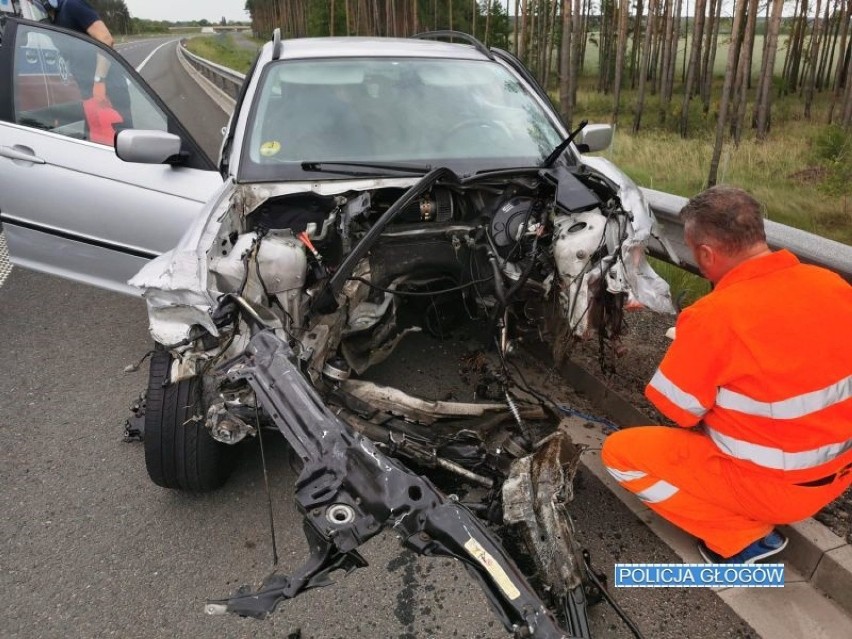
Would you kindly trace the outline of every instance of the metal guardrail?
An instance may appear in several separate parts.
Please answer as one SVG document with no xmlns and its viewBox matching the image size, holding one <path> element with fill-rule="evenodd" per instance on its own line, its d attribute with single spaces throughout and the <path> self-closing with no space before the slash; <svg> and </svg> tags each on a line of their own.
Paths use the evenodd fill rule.
<svg viewBox="0 0 852 639">
<path fill-rule="evenodd" d="M 179 47 L 180 52 L 189 64 L 228 96 L 235 100 L 237 99 L 243 83 L 245 79 L 245 75 L 237 72 L 229 68 L 222 66 L 200 57 L 187 50 L 182 40 Z"/>
<path fill-rule="evenodd" d="M 798 256 L 802 261 L 827 268 L 838 273 L 852 284 L 852 247 L 811 233 L 766 220 L 765 225 L 768 243 L 772 249 L 786 248 Z M 690 251 L 683 241 L 683 224 L 680 219 L 679 212 L 687 202 L 687 198 L 651 189 L 641 188 L 658 221 L 661 233 L 681 262 L 681 267 L 694 272 L 699 272 Z M 193 54 L 186 49 L 182 41 L 180 50 L 190 64 L 203 75 L 235 100 L 246 76 L 223 66 L 216 64 Z M 671 263 L 669 255 L 661 243 L 653 240 L 648 244 L 651 255 Z"/>
<path fill-rule="evenodd" d="M 836 272 L 847 281 L 852 283 L 852 246 L 848 245 L 766 219 L 765 228 L 769 246 L 774 249 L 786 248 L 795 254 L 804 262 L 824 267 Z M 690 251 L 683 241 L 683 224 L 679 216 L 679 212 L 687 202 L 687 198 L 655 190 L 642 188 L 643 193 L 657 219 L 663 235 L 682 262 L 681 266 L 696 273 L 697 267 Z M 651 254 L 663 260 L 670 261 L 667 253 L 658 242 L 652 241 L 649 245 Z"/>
</svg>

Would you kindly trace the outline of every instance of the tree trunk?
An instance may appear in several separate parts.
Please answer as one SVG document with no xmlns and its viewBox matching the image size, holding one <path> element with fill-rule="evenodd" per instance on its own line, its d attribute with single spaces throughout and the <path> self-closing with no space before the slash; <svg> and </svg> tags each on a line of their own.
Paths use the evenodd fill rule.
<svg viewBox="0 0 852 639">
<path fill-rule="evenodd" d="M 654 18 L 657 0 L 649 0 L 648 12 L 648 16 L 643 44 L 642 59 L 639 71 L 639 83 L 637 103 L 635 109 L 632 131 L 636 133 L 640 130 L 642 114 L 643 112 L 651 48 L 651 38 L 654 26 Z"/>
<path fill-rule="evenodd" d="M 697 0 L 695 7 L 695 13 L 693 27 L 692 44 L 686 76 L 679 128 L 682 137 L 687 137 L 688 131 L 689 103 L 692 96 L 693 89 L 698 63 L 700 58 L 706 0 Z"/>
<path fill-rule="evenodd" d="M 759 9 L 757 0 L 749 0 L 747 7 L 748 14 L 744 31 L 744 38 L 738 62 L 738 86 L 734 103 L 732 126 L 732 135 L 735 143 L 738 147 L 741 140 L 744 126 L 750 79 L 752 71 L 752 47 L 754 40 L 757 14 Z"/>
<path fill-rule="evenodd" d="M 651 67 L 653 75 L 653 93 L 658 94 L 662 94 L 663 90 L 663 83 L 665 75 L 663 70 L 667 63 L 667 50 L 669 29 L 672 17 L 672 4 L 671 0 L 659 0 L 664 3 L 661 7 L 658 3 L 658 17 L 656 21 L 655 37 L 655 44 L 653 48 Z"/>
<path fill-rule="evenodd" d="M 346 32 L 342 35 L 352 35 L 352 31 L 350 31 L 350 26 L 351 22 L 350 21 L 349 4 L 349 0 L 345 0 L 345 4 L 343 6 L 344 10 L 346 13 Z"/>
<path fill-rule="evenodd" d="M 583 32 L 583 26 L 581 17 L 582 11 L 582 0 L 574 0 L 572 26 L 571 49 L 571 64 L 569 80 L 569 89 L 571 97 L 572 113 L 576 105 L 582 56 L 582 48 L 580 40 Z"/>
<path fill-rule="evenodd" d="M 820 4 L 821 0 L 817 0 L 816 5 L 816 9 L 812 33 L 808 59 L 808 70 L 804 85 L 804 114 L 806 119 L 810 120 L 812 114 L 811 110 L 815 92 L 816 77 L 820 48 L 822 44 L 822 28 L 823 22 L 820 18 Z"/>
<path fill-rule="evenodd" d="M 620 110 L 620 99 L 623 80 L 624 65 L 627 47 L 628 22 L 629 18 L 630 0 L 619 0 L 619 7 L 618 39 L 617 48 L 615 70 L 612 124 L 617 124 Z"/>
<path fill-rule="evenodd" d="M 472 5 L 470 22 L 472 26 L 471 27 L 471 31 L 472 35 L 476 36 L 476 17 L 479 13 L 479 5 L 477 4 L 477 0 L 472 0 Z M 523 1 L 526 3 L 526 0 Z M 525 58 L 521 58 L 522 60 Z"/>
<path fill-rule="evenodd" d="M 687 65 L 687 50 L 690 49 L 689 20 L 689 0 L 685 0 L 685 14 L 684 35 L 685 43 L 683 55 L 681 82 L 686 83 Z"/>
<path fill-rule="evenodd" d="M 492 0 L 487 0 L 486 5 L 486 16 L 485 31 L 484 44 L 487 46 L 489 42 L 490 30 L 491 8 L 491 4 Z"/>
<path fill-rule="evenodd" d="M 770 124 L 771 104 L 775 62 L 784 0 L 772 0 L 772 12 L 768 23 L 766 51 L 762 64 L 761 75 L 757 99 L 757 140 L 764 140 L 768 133 Z"/>
<path fill-rule="evenodd" d="M 663 57 L 659 72 L 660 78 L 660 123 L 665 125 L 671 98 L 671 88 L 669 82 L 669 69 L 672 57 L 676 54 L 676 42 L 674 38 L 674 11 L 671 0 L 666 0 L 666 6 L 665 10 L 666 18 L 663 40 Z"/>
<path fill-rule="evenodd" d="M 709 102 L 709 94 L 712 90 L 712 80 L 713 71 L 710 65 L 711 48 L 713 45 L 713 36 L 717 22 L 716 15 L 717 7 L 721 6 L 722 0 L 710 0 L 707 16 L 707 23 L 704 30 L 706 35 L 701 64 L 701 70 L 699 74 L 700 90 L 701 98 L 704 105 Z M 711 79 L 708 83 L 708 74 Z"/>
<path fill-rule="evenodd" d="M 844 112 L 842 122 L 843 127 L 848 129 L 852 127 L 852 81 L 847 75 L 846 82 L 844 104 Z"/>
<path fill-rule="evenodd" d="M 683 0 L 677 0 L 675 20 L 674 21 L 674 33 L 672 45 L 672 51 L 671 55 L 668 81 L 669 87 L 669 101 L 673 94 L 674 79 L 676 73 L 677 61 L 677 55 L 681 30 L 681 23 L 683 19 Z M 686 50 L 686 40 L 684 48 Z"/>
<path fill-rule="evenodd" d="M 794 17 L 795 24 L 792 38 L 789 44 L 788 53 L 790 64 L 787 76 L 784 83 L 784 93 L 795 92 L 799 84 L 800 67 L 804 43 L 804 37 L 807 25 L 808 17 L 808 0 L 801 0 L 800 7 L 800 14 L 797 19 Z"/>
<path fill-rule="evenodd" d="M 586 52 L 589 17 L 591 10 L 591 0 L 583 0 L 582 15 L 580 26 L 580 49 L 577 61 L 577 72 L 579 76 L 582 73 L 585 68 L 585 56 Z"/>
<path fill-rule="evenodd" d="M 640 43 L 641 29 L 643 10 L 643 0 L 636 0 L 637 4 L 635 22 L 632 41 L 630 66 L 631 70 L 631 88 L 635 88 L 637 80 L 637 72 Z"/>
<path fill-rule="evenodd" d="M 837 105 L 841 100 L 843 95 L 843 89 L 845 84 L 850 84 L 848 72 L 848 57 L 846 54 L 846 44 L 850 28 L 850 14 L 852 14 L 852 0 L 847 0 L 843 7 L 840 20 L 842 27 L 839 51 L 841 56 L 837 63 L 836 73 L 834 83 L 834 91 L 831 104 L 828 115 L 828 123 L 832 124 L 835 109 Z"/>
<path fill-rule="evenodd" d="M 570 77 L 572 73 L 571 57 L 572 15 L 571 0 L 562 0 L 562 23 L 559 90 L 560 100 L 560 108 L 563 119 L 570 130 L 572 126 L 573 110 L 573 101 L 571 95 L 571 86 Z"/>
<path fill-rule="evenodd" d="M 706 76 L 703 84 L 705 96 L 703 106 L 703 114 L 709 113 L 712 94 L 713 81 L 715 76 L 715 61 L 718 49 L 718 43 L 721 20 L 721 12 L 723 4 L 723 0 L 718 0 L 715 14 Z"/>
<path fill-rule="evenodd" d="M 836 39 L 837 33 L 831 34 L 836 21 L 836 16 L 832 16 L 830 12 L 831 4 L 831 0 L 826 0 L 822 29 L 824 44 L 821 48 L 820 54 L 819 67 L 816 73 L 815 84 L 816 91 L 821 91 L 826 84 L 826 67 L 828 63 L 828 55 L 831 48 L 829 42 Z M 835 0 L 836 5 L 839 9 L 839 0 Z"/>
<path fill-rule="evenodd" d="M 553 68 L 553 59 L 555 47 L 558 19 L 560 0 L 551 0 L 551 15 L 550 24 L 548 30 L 548 39 L 546 63 L 546 71 L 545 78 L 546 82 L 545 87 L 550 87 L 550 75 Z"/>
<path fill-rule="evenodd" d="M 747 0 L 737 0 L 735 4 L 735 12 L 732 30 L 732 39 L 729 50 L 723 87 L 719 108 L 714 147 L 708 178 L 708 187 L 716 185 L 719 165 L 727 121 L 727 117 L 732 87 L 734 82 L 741 43 L 740 34 L 745 13 L 745 9 Z"/>
</svg>

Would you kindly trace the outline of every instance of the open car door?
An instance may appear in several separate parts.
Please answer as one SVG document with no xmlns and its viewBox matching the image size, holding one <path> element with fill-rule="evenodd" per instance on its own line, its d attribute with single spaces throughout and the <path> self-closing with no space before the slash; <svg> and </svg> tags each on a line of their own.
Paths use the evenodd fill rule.
<svg viewBox="0 0 852 639">
<path fill-rule="evenodd" d="M 172 248 L 206 203 L 224 183 L 214 165 L 165 105 L 119 54 L 80 34 L 40 23 L 0 16 L 0 216 L 13 264 L 122 292 L 138 293 L 125 282 L 151 259 Z M 165 164 L 124 162 L 113 148 L 116 133 L 127 129 L 166 132 L 180 137 L 180 151 Z M 105 60 L 110 64 L 103 86 L 107 98 L 102 100 L 95 86 L 96 65 L 103 69 Z"/>
</svg>

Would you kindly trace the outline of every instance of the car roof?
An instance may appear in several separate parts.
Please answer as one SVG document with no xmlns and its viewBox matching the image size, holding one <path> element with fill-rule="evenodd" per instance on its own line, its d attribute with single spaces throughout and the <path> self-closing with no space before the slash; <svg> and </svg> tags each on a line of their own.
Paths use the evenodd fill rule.
<svg viewBox="0 0 852 639">
<path fill-rule="evenodd" d="M 285 39 L 281 43 L 280 59 L 333 58 L 391 57 L 460 59 L 485 61 L 489 59 L 486 55 L 470 45 L 410 38 L 348 37 L 323 37 L 319 38 Z M 269 42 L 263 48 L 260 61 L 264 63 L 271 61 L 273 43 Z"/>
</svg>

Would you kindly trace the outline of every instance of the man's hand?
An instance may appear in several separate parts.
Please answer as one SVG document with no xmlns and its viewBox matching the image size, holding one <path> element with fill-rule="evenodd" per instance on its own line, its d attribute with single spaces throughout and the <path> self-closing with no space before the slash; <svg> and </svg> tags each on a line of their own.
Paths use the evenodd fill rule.
<svg viewBox="0 0 852 639">
<path fill-rule="evenodd" d="M 97 81 L 93 83 L 92 92 L 92 96 L 97 102 L 102 104 L 109 105 L 109 100 L 107 96 L 105 83 L 102 81 Z"/>
</svg>

